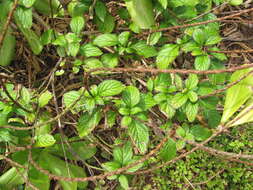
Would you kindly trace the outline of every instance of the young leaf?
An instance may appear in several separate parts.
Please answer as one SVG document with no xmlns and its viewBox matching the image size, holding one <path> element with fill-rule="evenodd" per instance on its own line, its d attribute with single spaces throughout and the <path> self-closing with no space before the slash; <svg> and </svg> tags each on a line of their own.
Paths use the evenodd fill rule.
<svg viewBox="0 0 253 190">
<path fill-rule="evenodd" d="M 131 124 L 128 128 L 128 133 L 131 138 L 132 138 L 135 145 L 139 150 L 140 152 L 144 154 L 147 150 L 147 148 L 149 140 L 149 134 L 147 126 L 140 122 L 136 120 L 133 120 Z"/>
<path fill-rule="evenodd" d="M 27 8 L 29 8 L 34 4 L 36 0 L 21 0 L 20 3 Z"/>
<path fill-rule="evenodd" d="M 124 86 L 120 81 L 114 80 L 106 80 L 104 81 L 98 85 L 98 95 L 103 96 L 112 96 L 120 94 L 124 88 Z"/>
<path fill-rule="evenodd" d="M 117 170 L 117 169 L 121 168 L 121 164 L 117 162 L 107 162 L 103 164 L 102 163 L 102 167 L 106 169 L 106 170 L 110 172 L 113 171 Z"/>
<path fill-rule="evenodd" d="M 45 135 L 40 135 L 36 138 L 36 142 L 34 146 L 37 147 L 46 147 L 54 145 L 54 144 L 56 141 L 52 135 L 48 134 L 43 134 Z"/>
<path fill-rule="evenodd" d="M 122 99 L 127 106 L 129 107 L 133 107 L 139 103 L 140 99 L 140 93 L 138 89 L 136 87 L 132 86 L 127 86 L 124 90 L 122 94 Z"/>
<path fill-rule="evenodd" d="M 86 112 L 79 118 L 77 128 L 80 139 L 81 138 L 88 135 L 90 133 L 94 130 L 94 129 L 99 123 L 102 118 L 102 114 L 101 111 L 97 110 L 94 110 L 91 114 L 87 112 Z"/>
<path fill-rule="evenodd" d="M 162 36 L 162 32 L 156 32 L 151 34 L 149 39 L 148 42 L 149 45 L 153 45 L 157 44 L 157 43 Z"/>
<path fill-rule="evenodd" d="M 224 108 L 222 117 L 221 122 L 223 123 L 227 122 L 230 117 L 252 96 L 253 92 L 251 86 L 252 88 L 253 82 L 253 78 L 252 74 L 250 75 L 238 83 L 227 90 Z M 234 82 L 238 80 L 242 77 L 248 74 L 253 69 L 243 69 L 245 70 L 236 71 L 236 72 L 232 74 L 230 81 L 230 82 Z"/>
<path fill-rule="evenodd" d="M 197 56 L 195 59 L 194 65 L 197 70 L 202 70 L 200 71 L 208 70 L 208 69 L 210 66 L 211 61 L 208 55 L 199 55 L 201 56 Z"/>
<path fill-rule="evenodd" d="M 158 53 L 156 60 L 156 64 L 159 69 L 167 69 L 170 64 L 174 61 L 179 54 L 179 46 L 176 44 L 166 44 L 168 45 L 164 45 L 160 51 Z"/>
<path fill-rule="evenodd" d="M 83 28 L 85 23 L 85 21 L 83 17 L 81 16 L 75 16 L 77 17 L 73 17 L 71 20 L 70 25 L 71 31 L 77 34 L 79 34 Z"/>
<path fill-rule="evenodd" d="M 119 61 L 119 58 L 117 54 L 107 53 L 109 54 L 104 54 L 101 56 L 101 60 L 104 66 L 109 68 L 113 68 L 117 66 Z"/>
<path fill-rule="evenodd" d="M 48 103 L 51 99 L 53 97 L 52 93 L 47 90 L 48 91 L 46 91 L 40 95 L 38 102 L 39 103 L 39 107 L 43 107 L 48 104 Z"/>
<path fill-rule="evenodd" d="M 173 141 L 175 140 L 169 139 L 163 146 L 159 154 L 159 155 L 164 161 L 168 161 L 172 159 L 176 156 L 176 151 L 177 151 L 176 147 L 176 143 Z"/>
<path fill-rule="evenodd" d="M 94 45 L 96 45 L 100 47 L 113 46 L 117 45 L 118 43 L 118 39 L 117 35 L 113 34 L 104 34 L 97 36 L 94 40 Z"/>
<path fill-rule="evenodd" d="M 76 91 L 70 91 L 68 92 L 63 95 L 63 102 L 66 108 L 70 108 L 69 107 L 73 106 L 74 103 L 79 99 L 81 95 L 80 92 Z"/>
</svg>

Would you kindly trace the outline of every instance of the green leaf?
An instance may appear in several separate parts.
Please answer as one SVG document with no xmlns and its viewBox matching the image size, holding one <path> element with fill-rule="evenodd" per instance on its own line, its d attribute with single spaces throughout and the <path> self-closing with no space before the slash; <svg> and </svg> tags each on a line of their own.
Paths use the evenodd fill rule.
<svg viewBox="0 0 253 190">
<path fill-rule="evenodd" d="M 168 161 L 172 159 L 176 156 L 176 150 L 177 152 L 176 146 L 176 142 L 175 144 L 174 140 L 170 139 L 167 139 L 169 140 L 165 143 L 160 151 L 159 155 L 164 161 Z"/>
<path fill-rule="evenodd" d="M 128 127 L 128 133 L 129 135 L 140 152 L 144 154 L 147 150 L 149 139 L 149 134 L 147 126 L 140 122 L 136 120 L 133 120 L 131 124 Z"/>
<path fill-rule="evenodd" d="M 68 47 L 67 54 L 74 57 L 78 54 L 80 46 L 81 45 L 77 42 L 72 43 L 68 44 Z"/>
<path fill-rule="evenodd" d="M 118 179 L 120 183 L 121 187 L 123 187 L 123 189 L 127 189 L 125 190 L 129 189 L 129 186 L 127 177 L 124 175 L 120 175 Z"/>
<path fill-rule="evenodd" d="M 46 45 L 51 43 L 53 38 L 53 29 L 49 29 L 47 30 L 42 34 L 40 38 L 42 45 Z"/>
<path fill-rule="evenodd" d="M 84 44 L 86 45 L 82 45 L 80 48 L 80 51 L 81 55 L 88 57 L 97 56 L 99 56 L 103 54 L 103 53 L 100 49 L 95 46 L 91 44 Z"/>
<path fill-rule="evenodd" d="M 133 119 L 129 116 L 124 116 L 121 121 L 121 126 L 129 126 L 131 124 L 132 120 Z M 125 114 L 120 113 L 123 115 Z M 128 115 L 128 114 L 127 113 L 127 115 Z"/>
<path fill-rule="evenodd" d="M 63 96 L 63 102 L 66 108 L 68 108 L 72 106 L 73 106 L 74 102 L 76 102 L 80 97 L 81 96 L 80 92 L 76 91 L 68 91 L 70 92 L 66 92 Z M 78 106 L 78 103 L 77 104 Z"/>
<path fill-rule="evenodd" d="M 151 0 L 133 0 L 129 1 L 125 1 L 126 6 L 131 17 L 134 23 L 142 29 L 147 29 L 152 28 L 150 27 L 154 25 L 154 18 L 152 2 Z"/>
<path fill-rule="evenodd" d="M 159 40 L 162 36 L 162 32 L 156 32 L 151 34 L 149 39 L 148 42 L 149 45 L 153 45 L 157 44 Z"/>
<path fill-rule="evenodd" d="M 204 44 L 206 40 L 206 35 L 204 31 L 205 30 L 200 29 L 196 29 L 195 31 L 194 29 L 193 35 L 193 39 L 200 45 L 204 45 Z"/>
<path fill-rule="evenodd" d="M 251 86 L 252 88 L 253 82 L 253 78 L 252 74 L 250 75 L 238 83 L 227 90 L 224 108 L 222 117 L 221 122 L 223 123 L 227 122 L 230 117 L 252 96 L 253 92 Z M 251 69 L 243 69 L 245 70 L 236 71 L 236 72 L 232 74 L 230 81 L 230 82 L 234 82 L 238 80 L 242 77 L 246 75 L 251 71 L 253 70 Z"/>
<path fill-rule="evenodd" d="M 5 39 L 4 37 L 3 43 L 0 49 L 0 65 L 2 66 L 6 66 L 10 64 L 14 57 L 15 52 L 16 40 L 15 36 L 13 35 L 12 34 L 13 31 L 12 30 L 9 26 L 6 32 Z M 0 33 L 2 33 L 2 24 L 0 21 Z"/>
<path fill-rule="evenodd" d="M 77 128 L 80 139 L 81 138 L 90 134 L 99 123 L 102 118 L 102 114 L 101 111 L 97 110 L 94 110 L 91 114 L 87 112 L 86 112 L 83 114 L 81 116 L 78 121 Z"/>
<path fill-rule="evenodd" d="M 25 173 L 25 172 L 23 168 L 19 168 L 19 171 L 19 172 L 17 170 L 15 167 L 13 167 L 11 168 L 5 172 L 0 176 L 0 183 L 1 185 L 5 185 L 11 187 L 15 188 L 14 187 L 14 186 L 19 185 L 24 183 L 24 180 L 20 174 L 20 172 L 24 175 L 28 175 L 26 174 Z"/>
<path fill-rule="evenodd" d="M 195 119 L 197 115 L 199 107 L 198 103 L 193 104 L 193 103 L 188 102 L 185 109 L 185 112 L 189 122 L 193 122 Z"/>
<path fill-rule="evenodd" d="M 208 55 L 199 55 L 201 56 L 197 56 L 195 59 L 194 65 L 197 70 L 202 70 L 200 71 L 208 70 L 210 66 L 211 61 Z"/>
<path fill-rule="evenodd" d="M 251 99 L 251 102 L 236 116 L 233 120 L 231 124 L 231 126 L 242 125 L 240 124 L 248 123 L 253 121 L 253 102 Z"/>
<path fill-rule="evenodd" d="M 120 94 L 123 90 L 124 89 L 124 85 L 119 81 L 115 80 L 106 80 L 104 81 L 98 85 L 98 95 L 103 96 L 112 96 Z"/>
<path fill-rule="evenodd" d="M 97 1 L 95 5 L 95 12 L 98 18 L 103 22 L 105 21 L 105 18 L 107 14 L 107 9 L 104 3 L 100 1 Z"/>
<path fill-rule="evenodd" d="M 209 129 L 205 128 L 200 125 L 197 125 L 193 126 L 190 130 L 191 134 L 193 134 L 196 140 L 201 141 L 205 140 L 211 136 L 211 131 Z"/>
<path fill-rule="evenodd" d="M 131 32 L 126 31 L 121 33 L 120 33 L 118 37 L 118 39 L 119 43 L 123 46 L 127 46 L 126 45 L 129 39 L 130 33 Z"/>
<path fill-rule="evenodd" d="M 133 48 L 136 52 L 138 55 L 143 56 L 146 58 L 153 57 L 157 55 L 157 53 L 156 49 L 152 46 L 147 45 L 145 41 L 141 41 L 137 42 L 138 43 L 132 45 L 131 48 Z"/>
<path fill-rule="evenodd" d="M 108 13 L 107 13 L 105 18 L 103 19 L 106 21 L 102 22 L 96 15 L 95 19 L 96 25 L 97 25 L 100 32 L 105 33 L 111 33 L 113 30 L 115 26 L 115 20 L 113 16 L 112 16 Z"/>
<path fill-rule="evenodd" d="M 119 61 L 119 58 L 117 54 L 109 53 L 108 54 L 104 54 L 101 56 L 101 60 L 104 66 L 109 68 L 113 68 L 117 66 Z"/>
<path fill-rule="evenodd" d="M 175 114 L 176 111 L 175 110 L 172 106 L 170 101 L 165 101 L 159 104 L 160 111 L 161 110 L 168 118 L 172 118 Z"/>
<path fill-rule="evenodd" d="M 230 0 L 229 3 L 230 5 L 237 6 L 242 4 L 243 2 L 243 0 Z"/>
<path fill-rule="evenodd" d="M 39 107 L 43 107 L 48 104 L 48 103 L 51 99 L 53 97 L 52 93 L 47 90 L 48 91 L 46 91 L 40 95 L 38 102 L 39 103 Z"/>
<path fill-rule="evenodd" d="M 190 74 L 186 81 L 185 82 L 186 88 L 190 90 L 196 87 L 199 81 L 198 78 L 199 77 L 195 74 Z"/>
<path fill-rule="evenodd" d="M 20 3 L 21 4 L 27 8 L 29 8 L 34 4 L 36 0 L 21 0 Z"/>
<path fill-rule="evenodd" d="M 133 107 L 139 103 L 140 99 L 140 93 L 138 89 L 136 87 L 132 86 L 127 86 L 122 93 L 122 99 L 127 106 L 132 107 Z"/>
<path fill-rule="evenodd" d="M 160 4 L 161 4 L 164 9 L 166 9 L 168 4 L 168 0 L 158 0 Z"/>
<path fill-rule="evenodd" d="M 113 34 L 104 34 L 97 36 L 94 40 L 94 44 L 100 47 L 103 47 L 114 46 L 118 44 L 118 40 L 117 35 Z"/>
<path fill-rule="evenodd" d="M 50 154 L 46 152 L 42 152 L 42 154 L 40 154 L 40 161 L 43 165 L 43 168 L 47 169 L 51 172 L 56 175 L 67 177 L 80 177 L 74 175 L 71 169 L 73 165 L 65 162 L 57 157 Z M 63 188 L 65 190 L 76 190 L 77 188 L 77 182 L 72 182 L 61 180 L 59 182 Z"/>
<path fill-rule="evenodd" d="M 19 6 L 16 10 L 14 14 L 15 18 L 15 20 L 18 20 L 19 24 L 21 24 L 23 28 L 29 28 L 27 29 L 31 28 L 31 27 L 33 23 L 32 14 L 32 10 L 31 8 L 27 8 Z"/>
<path fill-rule="evenodd" d="M 82 30 L 84 27 L 85 21 L 83 17 L 81 16 L 75 16 L 77 17 L 73 17 L 70 22 L 70 25 L 71 31 L 77 34 L 79 34 Z"/>
<path fill-rule="evenodd" d="M 185 94 L 181 93 L 177 93 L 172 99 L 172 102 L 171 103 L 174 108 L 177 109 L 183 105 L 185 104 L 188 99 L 188 96 Z"/>
<path fill-rule="evenodd" d="M 208 45 L 206 46 L 210 45 L 214 45 L 219 43 L 222 39 L 221 37 L 216 35 L 211 35 L 213 36 L 209 36 L 205 43 L 205 45 Z"/>
<path fill-rule="evenodd" d="M 198 94 L 197 93 L 193 91 L 189 91 L 187 94 L 188 97 L 190 101 L 194 103 L 195 102 L 198 100 Z"/>
<path fill-rule="evenodd" d="M 111 172 L 116 170 L 120 168 L 121 168 L 121 164 L 117 162 L 107 162 L 103 164 L 102 163 L 102 167 L 108 171 Z"/>
<path fill-rule="evenodd" d="M 48 147 L 54 145 L 54 144 L 56 141 L 52 135 L 48 134 L 43 134 L 45 135 L 40 135 L 37 137 L 36 138 L 36 142 L 34 146 L 37 147 Z"/>
<path fill-rule="evenodd" d="M 40 54 L 43 48 L 42 43 L 41 44 L 40 39 L 34 31 L 28 28 L 24 28 L 22 24 L 23 23 L 21 23 L 16 19 L 15 18 L 16 23 L 18 26 L 21 32 L 22 32 L 26 39 L 31 49 L 35 55 L 36 55 Z"/>
<path fill-rule="evenodd" d="M 22 104 L 26 104 L 25 105 L 29 104 L 31 99 L 31 95 L 28 89 L 24 87 L 21 89 L 21 96 Z"/>
<path fill-rule="evenodd" d="M 113 151 L 113 157 L 115 161 L 119 163 L 123 166 L 127 165 L 131 160 L 133 155 L 132 146 L 131 148 L 131 144 L 132 143 L 128 142 L 122 147 L 116 147 Z"/>
<path fill-rule="evenodd" d="M 84 62 L 86 68 L 87 67 L 89 69 L 102 68 L 103 66 L 102 62 L 98 59 L 94 58 L 88 58 L 90 59 L 86 59 Z"/>
<path fill-rule="evenodd" d="M 179 46 L 176 44 L 166 44 L 168 45 L 164 45 L 160 51 L 158 53 L 156 60 L 156 64 L 159 69 L 167 69 L 170 64 L 174 61 L 179 54 Z"/>
</svg>

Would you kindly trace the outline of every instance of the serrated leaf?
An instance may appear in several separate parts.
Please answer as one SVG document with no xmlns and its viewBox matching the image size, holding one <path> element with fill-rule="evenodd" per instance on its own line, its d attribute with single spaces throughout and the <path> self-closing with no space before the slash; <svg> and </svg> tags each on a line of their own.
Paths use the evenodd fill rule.
<svg viewBox="0 0 253 190">
<path fill-rule="evenodd" d="M 84 44 L 86 45 L 82 45 L 80 48 L 80 54 L 87 57 L 98 56 L 102 55 L 103 53 L 99 48 L 91 44 Z"/>
<path fill-rule="evenodd" d="M 193 103 L 188 102 L 186 105 L 185 110 L 185 112 L 189 122 L 193 122 L 195 119 L 197 115 L 199 106 L 198 107 L 198 103 L 193 104 Z"/>
<path fill-rule="evenodd" d="M 208 45 L 206 46 L 210 45 L 214 45 L 219 43 L 222 39 L 221 37 L 216 35 L 213 35 L 209 37 L 208 38 L 205 43 L 205 45 Z"/>
<path fill-rule="evenodd" d="M 105 162 L 107 163 L 103 163 L 102 166 L 104 168 L 108 171 L 110 171 L 108 172 L 114 171 L 120 168 L 121 168 L 121 164 L 117 162 Z"/>
<path fill-rule="evenodd" d="M 23 28 L 31 28 L 32 24 L 33 24 L 32 13 L 32 9 L 30 8 L 20 7 L 20 6 L 15 10 L 14 17 L 15 15 L 15 20 L 18 20 L 20 24 L 21 24 Z"/>
<path fill-rule="evenodd" d="M 204 31 L 202 30 L 204 29 L 198 29 L 194 30 L 193 34 L 193 38 L 199 45 L 203 45 L 205 43 L 206 39 L 206 35 Z"/>
<path fill-rule="evenodd" d="M 129 187 L 128 180 L 126 176 L 124 175 L 120 175 L 119 179 L 118 179 L 120 183 L 121 187 L 122 187 L 127 190 Z"/>
<path fill-rule="evenodd" d="M 230 117 L 251 97 L 253 93 L 252 88 L 253 82 L 253 78 L 252 74 L 250 75 L 238 83 L 227 90 L 224 108 L 222 117 L 221 122 L 223 123 L 227 122 Z M 243 69 L 245 70 L 236 71 L 236 72 L 232 74 L 230 81 L 230 82 L 234 82 L 238 80 L 242 77 L 246 75 L 251 71 L 253 70 L 251 69 Z"/>
<path fill-rule="evenodd" d="M 139 103 L 140 99 L 140 93 L 138 89 L 136 87 L 132 86 L 127 86 L 122 93 L 122 99 L 127 106 L 132 107 L 133 107 Z"/>
<path fill-rule="evenodd" d="M 80 139 L 81 138 L 90 134 L 99 123 L 102 118 L 102 114 L 100 110 L 94 110 L 92 113 L 86 112 L 83 114 L 81 116 L 78 121 L 77 128 Z"/>
<path fill-rule="evenodd" d="M 162 36 L 162 32 L 156 32 L 151 34 L 149 39 L 148 42 L 149 45 L 153 45 L 157 44 L 159 40 Z"/>
<path fill-rule="evenodd" d="M 211 61 L 208 55 L 199 55 L 201 56 L 197 56 L 195 59 L 195 62 L 194 63 L 195 69 L 203 71 L 206 70 L 208 70 L 210 66 Z"/>
<path fill-rule="evenodd" d="M 143 56 L 146 58 L 153 57 L 157 55 L 157 53 L 156 49 L 152 46 L 147 45 L 145 41 L 141 41 L 137 42 L 138 43 L 132 45 L 131 48 L 133 48 L 136 52 L 138 55 Z"/>
<path fill-rule="evenodd" d="M 47 90 L 48 91 L 46 91 L 40 95 L 38 102 L 39 106 L 39 107 L 43 107 L 48 104 L 48 103 L 51 99 L 53 97 L 52 93 Z"/>
<path fill-rule="evenodd" d="M 179 46 L 176 44 L 166 44 L 168 45 L 164 45 L 160 51 L 158 53 L 156 60 L 156 64 L 159 69 L 167 69 L 170 64 L 174 61 L 179 54 Z"/>
<path fill-rule="evenodd" d="M 126 31 L 121 33 L 120 33 L 118 37 L 119 43 L 124 46 L 127 44 L 130 34 L 130 32 Z"/>
<path fill-rule="evenodd" d="M 119 61 L 119 58 L 117 54 L 107 53 L 109 54 L 104 54 L 101 56 L 101 60 L 104 66 L 109 68 L 113 68 L 117 66 Z"/>
<path fill-rule="evenodd" d="M 132 143 L 128 142 L 122 147 L 116 147 L 113 151 L 113 157 L 115 161 L 119 163 L 123 166 L 124 166 L 130 162 L 132 158 L 133 154 L 132 147 L 131 148 L 131 144 Z"/>
<path fill-rule="evenodd" d="M 123 90 L 124 89 L 124 85 L 119 81 L 115 80 L 106 80 L 104 81 L 98 85 L 98 94 L 101 96 L 112 96 L 120 94 Z"/>
<path fill-rule="evenodd" d="M 167 139 L 169 140 L 165 143 L 160 151 L 159 155 L 164 161 L 168 161 L 172 159 L 176 156 L 176 151 L 177 151 L 176 147 L 176 143 L 171 139 Z"/>
<path fill-rule="evenodd" d="M 193 91 L 189 91 L 187 94 L 188 97 L 190 101 L 194 103 L 195 102 L 198 100 L 198 94 L 197 93 Z"/>
<path fill-rule="evenodd" d="M 66 108 L 67 108 L 71 107 L 74 103 L 75 102 L 79 99 L 81 95 L 80 92 L 76 91 L 70 91 L 66 93 L 63 95 L 63 102 Z"/>
<path fill-rule="evenodd" d="M 136 120 L 133 120 L 131 124 L 131 125 L 128 126 L 128 133 L 129 135 L 140 152 L 144 154 L 147 150 L 148 145 L 149 141 L 149 134 L 147 126 L 140 122 Z"/>
<path fill-rule="evenodd" d="M 188 98 L 189 97 L 185 94 L 181 93 L 177 93 L 172 99 L 171 103 L 174 108 L 176 109 L 180 107 L 185 104 Z"/>
<path fill-rule="evenodd" d="M 93 42 L 95 46 L 96 45 L 100 47 L 105 47 L 114 46 L 118 44 L 118 38 L 116 34 L 104 34 L 97 36 L 94 40 Z"/>
<path fill-rule="evenodd" d="M 71 31 L 77 34 L 79 34 L 82 30 L 84 27 L 85 21 L 83 17 L 81 16 L 75 16 L 77 17 L 73 17 L 70 22 L 70 25 Z"/>
<path fill-rule="evenodd" d="M 175 114 L 176 110 L 174 109 L 169 101 L 165 101 L 159 104 L 160 111 L 161 110 L 168 118 L 172 118 Z"/>
<path fill-rule="evenodd" d="M 95 20 L 97 26 L 98 24 L 98 28 L 100 32 L 105 33 L 111 33 L 113 30 L 115 26 L 115 18 L 111 15 L 108 13 L 107 13 L 105 18 L 103 19 L 106 21 L 102 22 L 96 15 Z"/>
<path fill-rule="evenodd" d="M 196 87 L 199 81 L 198 78 L 199 77 L 195 74 L 190 74 L 186 81 L 185 82 L 186 88 L 190 90 Z"/>
<path fill-rule="evenodd" d="M 31 7 L 35 2 L 37 0 L 21 0 L 20 3 L 27 8 Z"/>
<path fill-rule="evenodd" d="M 196 125 L 194 126 L 190 129 L 191 133 L 192 134 L 193 134 L 196 140 L 201 141 L 205 140 L 209 137 L 210 137 L 212 133 L 211 132 L 209 129 L 205 128 L 200 125 Z"/>
</svg>

